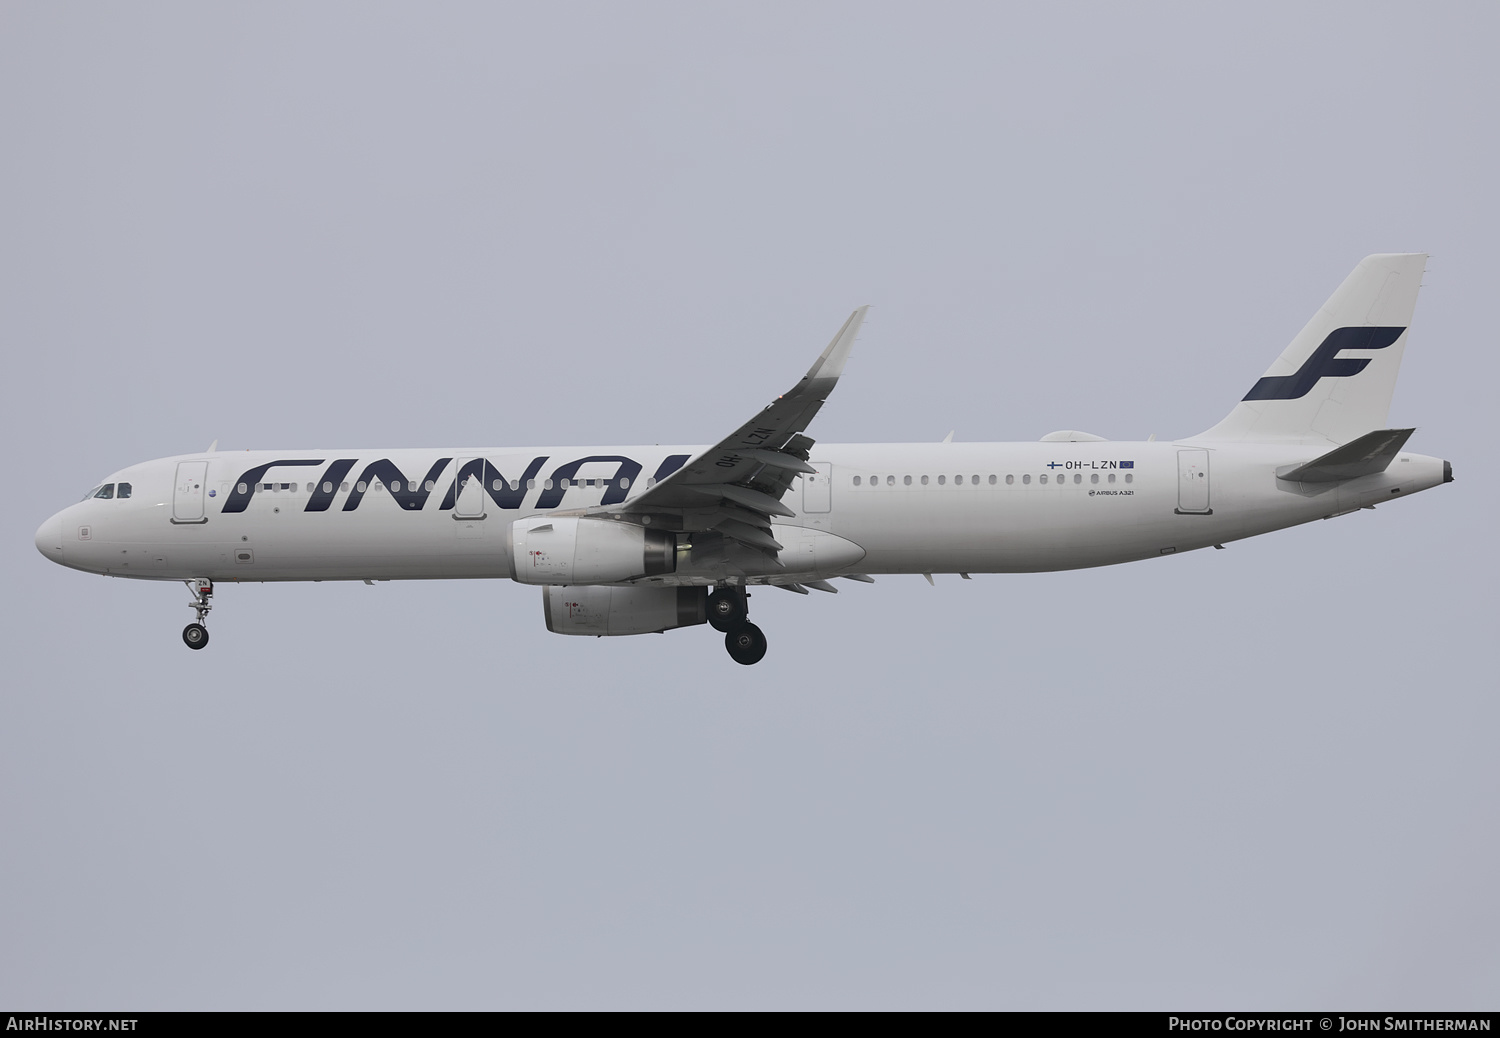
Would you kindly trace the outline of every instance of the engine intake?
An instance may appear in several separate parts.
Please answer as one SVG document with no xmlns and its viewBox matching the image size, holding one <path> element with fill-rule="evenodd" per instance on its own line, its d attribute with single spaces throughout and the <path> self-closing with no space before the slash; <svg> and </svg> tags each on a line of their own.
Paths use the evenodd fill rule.
<svg viewBox="0 0 1500 1038">
<path fill-rule="evenodd" d="M 523 583 L 545 585 L 583 585 L 614 583 L 674 572 L 676 561 L 676 540 L 673 534 L 627 523 L 583 518 L 541 516 L 517 521 L 507 528 L 507 554 L 513 579 Z"/>
</svg>

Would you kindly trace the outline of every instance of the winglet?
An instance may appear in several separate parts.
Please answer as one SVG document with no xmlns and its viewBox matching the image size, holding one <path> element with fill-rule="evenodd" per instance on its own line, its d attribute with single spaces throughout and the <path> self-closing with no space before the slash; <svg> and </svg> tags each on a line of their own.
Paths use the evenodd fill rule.
<svg viewBox="0 0 1500 1038">
<path fill-rule="evenodd" d="M 804 377 L 804 382 L 820 379 L 837 379 L 841 375 L 869 307 L 867 305 L 856 309 Z"/>
</svg>

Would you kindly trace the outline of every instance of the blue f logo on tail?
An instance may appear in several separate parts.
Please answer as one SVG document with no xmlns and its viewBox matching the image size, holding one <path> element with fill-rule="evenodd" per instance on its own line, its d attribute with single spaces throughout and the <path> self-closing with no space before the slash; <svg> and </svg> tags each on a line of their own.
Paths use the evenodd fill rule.
<svg viewBox="0 0 1500 1038">
<path fill-rule="evenodd" d="M 1261 378 L 1243 399 L 1247 401 L 1255 400 L 1296 399 L 1304 397 L 1322 377 L 1347 377 L 1359 374 L 1370 362 L 1370 358 L 1340 358 L 1336 356 L 1341 350 L 1377 350 L 1386 348 L 1395 342 L 1406 329 L 1402 327 L 1344 327 L 1336 329 L 1319 345 L 1297 371 L 1290 375 Z"/>
</svg>

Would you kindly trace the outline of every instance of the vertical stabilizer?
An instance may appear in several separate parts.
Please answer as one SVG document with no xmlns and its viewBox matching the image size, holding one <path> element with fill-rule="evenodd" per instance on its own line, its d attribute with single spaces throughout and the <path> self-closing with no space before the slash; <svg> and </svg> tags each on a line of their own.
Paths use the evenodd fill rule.
<svg viewBox="0 0 1500 1038">
<path fill-rule="evenodd" d="M 1385 425 L 1427 257 L 1420 254 L 1373 254 L 1362 261 L 1224 420 L 1195 439 L 1313 444 L 1343 444 Z"/>
</svg>

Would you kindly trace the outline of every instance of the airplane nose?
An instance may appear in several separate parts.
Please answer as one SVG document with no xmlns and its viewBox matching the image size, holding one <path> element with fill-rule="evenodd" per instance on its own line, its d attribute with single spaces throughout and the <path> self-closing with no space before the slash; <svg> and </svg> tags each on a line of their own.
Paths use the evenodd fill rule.
<svg viewBox="0 0 1500 1038">
<path fill-rule="evenodd" d="M 62 527 L 62 518 L 60 513 L 48 519 L 38 528 L 35 538 L 35 544 L 39 552 L 52 560 L 60 560 L 63 552 Z"/>
</svg>

